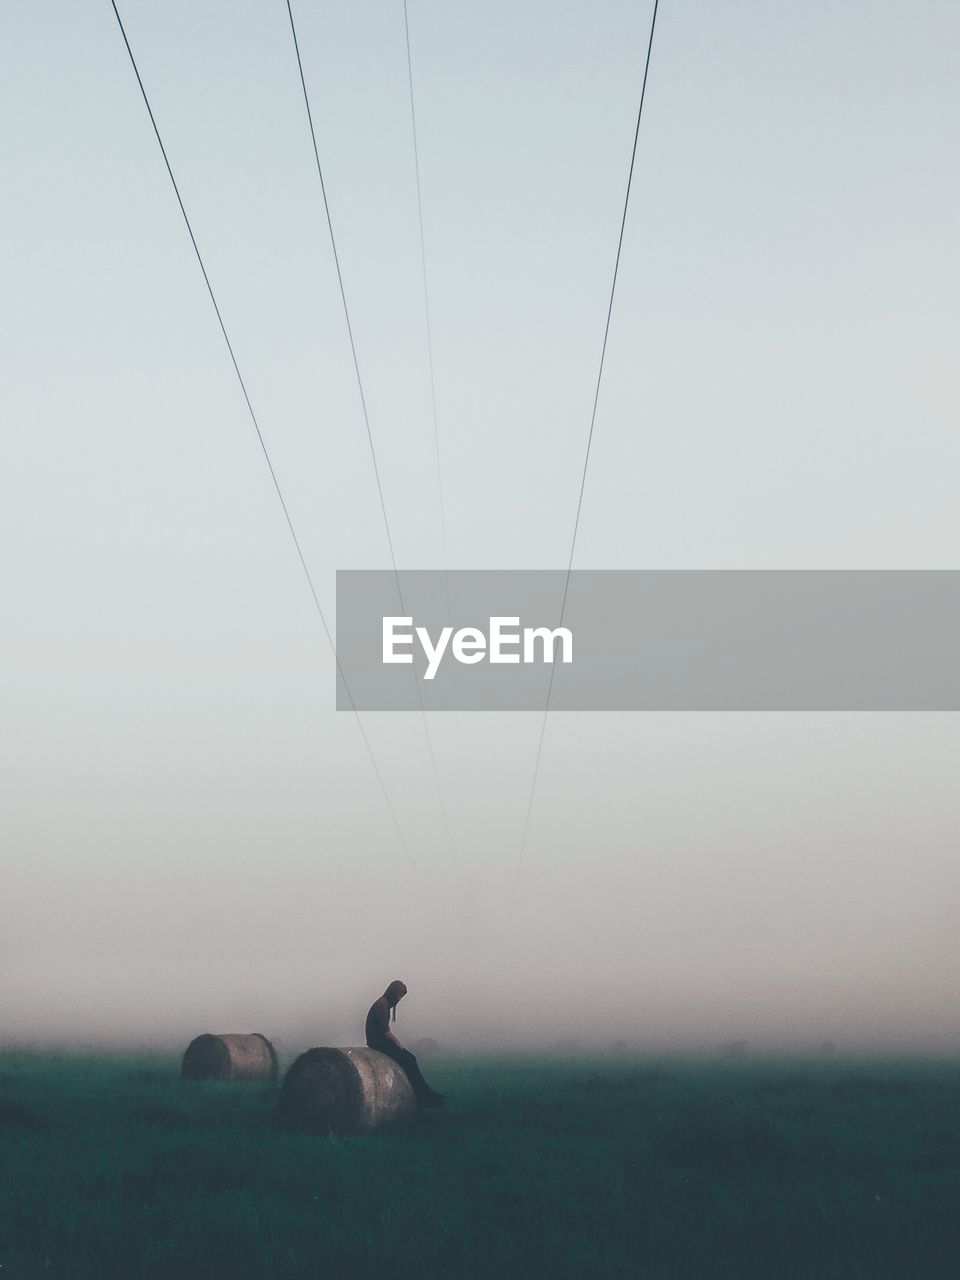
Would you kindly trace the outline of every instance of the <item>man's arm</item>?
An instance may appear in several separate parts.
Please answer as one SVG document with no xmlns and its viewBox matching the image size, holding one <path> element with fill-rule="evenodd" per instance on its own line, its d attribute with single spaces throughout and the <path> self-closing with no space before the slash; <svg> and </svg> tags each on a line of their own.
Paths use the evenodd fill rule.
<svg viewBox="0 0 960 1280">
<path fill-rule="evenodd" d="M 384 1001 L 379 1001 L 371 1012 L 376 1022 L 376 1033 L 378 1038 L 389 1042 L 399 1049 L 404 1048 L 390 1029 L 390 1015 Z"/>
</svg>

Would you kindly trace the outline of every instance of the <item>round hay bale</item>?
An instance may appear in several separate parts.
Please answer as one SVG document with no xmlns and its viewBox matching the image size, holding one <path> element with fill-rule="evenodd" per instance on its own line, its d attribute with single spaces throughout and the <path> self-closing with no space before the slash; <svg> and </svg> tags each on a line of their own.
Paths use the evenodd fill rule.
<svg viewBox="0 0 960 1280">
<path fill-rule="evenodd" d="M 192 1041 L 183 1056 L 181 1074 L 183 1080 L 260 1081 L 276 1080 L 278 1072 L 277 1056 L 271 1043 L 262 1034 L 203 1034 Z"/>
<path fill-rule="evenodd" d="M 278 1123 L 289 1129 L 312 1133 L 361 1134 L 411 1120 L 417 1112 L 412 1088 L 403 1069 L 388 1056 L 367 1048 L 313 1048 L 300 1056 L 287 1071 L 281 1089 L 277 1114 Z"/>
</svg>

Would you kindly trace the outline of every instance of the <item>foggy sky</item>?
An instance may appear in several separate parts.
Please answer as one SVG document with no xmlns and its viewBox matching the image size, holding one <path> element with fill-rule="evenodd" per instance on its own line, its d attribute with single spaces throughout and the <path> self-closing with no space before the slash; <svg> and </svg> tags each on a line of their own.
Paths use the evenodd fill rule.
<svg viewBox="0 0 960 1280">
<path fill-rule="evenodd" d="M 409 868 L 350 715 L 335 712 L 334 670 L 196 266 L 109 4 L 55 4 L 10 11 L 0 52 L 4 157 L 0 513 L 0 753 L 0 1041 L 180 1043 L 202 1031 L 261 1031 L 294 1046 L 359 1041 L 366 1007 L 394 976 L 409 983 L 397 1031 L 454 1045 L 708 1045 L 743 1035 L 756 1044 L 960 1048 L 958 892 L 960 723 L 954 715 L 558 714 L 550 718 L 527 851 L 516 868 L 541 719 L 532 713 L 435 715 L 430 721 L 452 838 L 446 839 L 421 721 L 415 714 L 370 714 L 363 719 L 416 864 Z M 944 0 L 904 10 L 890 3 L 667 2 L 661 8 L 576 561 L 579 568 L 957 568 L 959 558 L 956 336 L 960 12 Z M 410 2 L 450 567 L 566 567 L 649 22 L 645 4 Z M 120 8 L 324 606 L 333 621 L 334 570 L 390 565 L 283 3 L 126 3 Z M 301 43 L 398 561 L 404 569 L 442 566 L 401 3 L 299 2 Z"/>
</svg>

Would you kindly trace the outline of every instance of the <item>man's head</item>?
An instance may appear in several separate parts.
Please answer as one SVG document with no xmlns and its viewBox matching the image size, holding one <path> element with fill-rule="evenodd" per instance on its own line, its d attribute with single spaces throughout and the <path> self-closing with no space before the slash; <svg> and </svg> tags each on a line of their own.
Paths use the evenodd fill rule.
<svg viewBox="0 0 960 1280">
<path fill-rule="evenodd" d="M 407 992 L 407 986 L 400 980 L 394 980 L 388 986 L 385 993 L 385 997 L 390 1008 L 394 1009 L 400 1000 Z"/>
</svg>

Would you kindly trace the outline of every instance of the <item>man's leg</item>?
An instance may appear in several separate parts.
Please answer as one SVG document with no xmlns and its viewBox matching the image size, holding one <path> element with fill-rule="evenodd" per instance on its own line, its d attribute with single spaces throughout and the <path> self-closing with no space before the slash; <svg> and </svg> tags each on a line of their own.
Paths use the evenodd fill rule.
<svg viewBox="0 0 960 1280">
<path fill-rule="evenodd" d="M 417 1101 L 421 1102 L 433 1093 L 430 1087 L 425 1080 L 419 1068 L 416 1057 L 408 1050 L 399 1048 L 388 1041 L 378 1047 L 378 1051 L 385 1053 L 402 1067 L 409 1080 L 414 1092 Z"/>
<path fill-rule="evenodd" d="M 422 1099 L 433 1092 L 425 1080 L 420 1069 L 415 1055 L 407 1049 L 400 1049 L 396 1059 L 403 1068 L 409 1079 L 418 1100 Z"/>
</svg>

